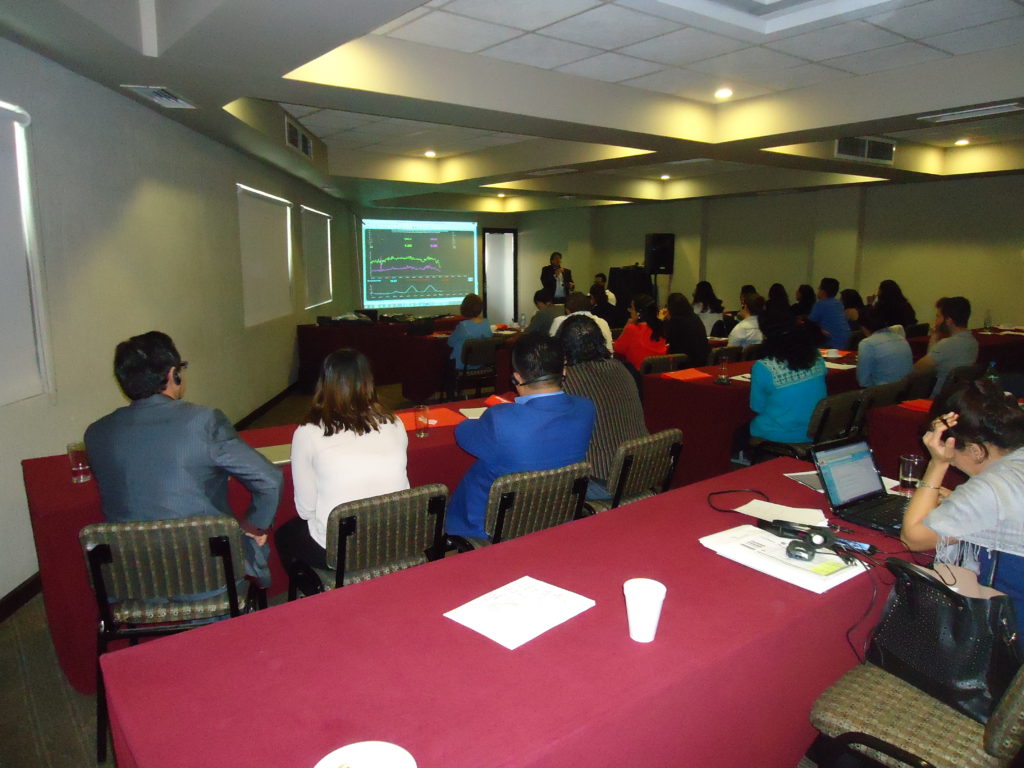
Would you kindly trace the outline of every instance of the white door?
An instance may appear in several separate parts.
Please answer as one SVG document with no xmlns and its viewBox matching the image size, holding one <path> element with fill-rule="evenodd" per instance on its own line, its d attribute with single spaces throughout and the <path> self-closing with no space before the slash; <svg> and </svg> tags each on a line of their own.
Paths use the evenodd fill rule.
<svg viewBox="0 0 1024 768">
<path fill-rule="evenodd" d="M 516 284 L 517 232 L 513 230 L 494 230 L 484 229 L 483 233 L 484 277 L 487 318 L 493 323 L 510 323 L 517 322 Z"/>
</svg>

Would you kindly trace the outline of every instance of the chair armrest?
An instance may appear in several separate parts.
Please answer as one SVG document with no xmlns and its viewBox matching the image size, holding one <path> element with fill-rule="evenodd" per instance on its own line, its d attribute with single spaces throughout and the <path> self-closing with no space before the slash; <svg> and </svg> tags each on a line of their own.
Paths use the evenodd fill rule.
<svg viewBox="0 0 1024 768">
<path fill-rule="evenodd" d="M 860 732 L 847 732 L 834 737 L 835 741 L 845 746 L 858 744 L 882 753 L 901 761 L 914 768 L 936 768 L 932 763 L 911 753 L 874 736 Z"/>
</svg>

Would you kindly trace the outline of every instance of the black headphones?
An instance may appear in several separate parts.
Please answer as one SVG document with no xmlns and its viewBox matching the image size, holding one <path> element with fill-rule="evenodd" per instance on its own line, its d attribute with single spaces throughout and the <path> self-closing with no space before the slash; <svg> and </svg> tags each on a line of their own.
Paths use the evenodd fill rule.
<svg viewBox="0 0 1024 768">
<path fill-rule="evenodd" d="M 793 538 L 814 548 L 831 548 L 835 542 L 835 534 L 830 529 L 825 527 L 804 525 L 781 520 L 766 521 L 762 520 L 758 522 L 758 527 L 783 538 Z"/>
</svg>

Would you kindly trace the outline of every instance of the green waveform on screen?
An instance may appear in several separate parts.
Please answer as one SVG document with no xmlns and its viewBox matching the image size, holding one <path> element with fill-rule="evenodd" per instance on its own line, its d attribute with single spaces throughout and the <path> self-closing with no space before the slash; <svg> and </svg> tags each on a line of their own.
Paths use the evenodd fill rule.
<svg viewBox="0 0 1024 768">
<path fill-rule="evenodd" d="M 392 256 L 369 260 L 370 272 L 375 273 L 410 270 L 421 271 L 430 270 L 441 271 L 441 261 L 438 257 Z"/>
</svg>

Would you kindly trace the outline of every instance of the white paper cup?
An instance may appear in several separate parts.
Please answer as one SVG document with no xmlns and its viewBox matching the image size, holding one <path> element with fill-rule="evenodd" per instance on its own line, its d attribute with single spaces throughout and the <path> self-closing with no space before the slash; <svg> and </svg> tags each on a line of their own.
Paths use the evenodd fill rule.
<svg viewBox="0 0 1024 768">
<path fill-rule="evenodd" d="M 633 578 L 624 582 L 623 586 L 630 636 L 635 641 L 644 643 L 654 641 L 664 600 L 667 590 L 663 583 L 647 578 Z"/>
</svg>

